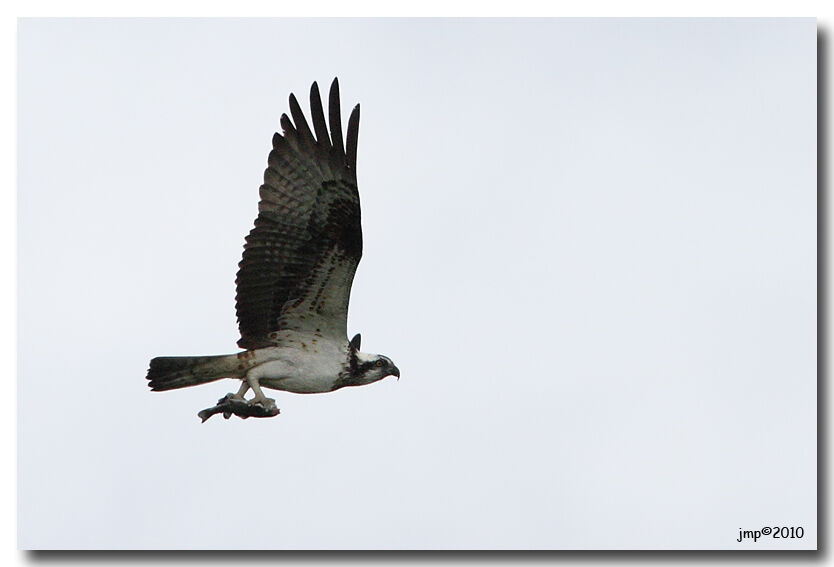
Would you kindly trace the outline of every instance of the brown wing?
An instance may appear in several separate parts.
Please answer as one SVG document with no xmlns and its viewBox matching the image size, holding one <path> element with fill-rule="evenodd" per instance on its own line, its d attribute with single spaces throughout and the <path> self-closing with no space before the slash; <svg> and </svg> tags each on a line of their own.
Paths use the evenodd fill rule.
<svg viewBox="0 0 834 567">
<path fill-rule="evenodd" d="M 248 349 L 261 348 L 276 343 L 269 335 L 286 328 L 313 328 L 329 334 L 345 334 L 348 301 L 353 277 L 362 253 L 361 217 L 356 178 L 356 157 L 358 137 L 359 104 L 353 109 L 348 124 L 346 150 L 342 138 L 338 80 L 331 85 L 329 100 L 329 134 L 317 83 L 312 84 L 310 99 L 314 136 L 294 95 L 289 100 L 293 121 L 285 114 L 281 116 L 282 135 L 276 132 L 260 192 L 259 214 L 253 229 L 247 237 L 236 280 L 237 288 L 236 304 L 240 335 L 239 346 Z"/>
</svg>

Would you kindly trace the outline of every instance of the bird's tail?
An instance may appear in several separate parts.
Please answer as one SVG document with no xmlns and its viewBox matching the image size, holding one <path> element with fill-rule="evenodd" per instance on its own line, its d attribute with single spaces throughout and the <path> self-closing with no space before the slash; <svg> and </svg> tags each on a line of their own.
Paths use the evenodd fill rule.
<svg viewBox="0 0 834 567">
<path fill-rule="evenodd" d="M 147 376 L 148 384 L 153 391 L 162 391 L 192 386 L 210 382 L 225 378 L 243 377 L 246 373 L 241 370 L 237 355 L 230 355 L 179 357 L 158 357 L 151 360 Z"/>
</svg>

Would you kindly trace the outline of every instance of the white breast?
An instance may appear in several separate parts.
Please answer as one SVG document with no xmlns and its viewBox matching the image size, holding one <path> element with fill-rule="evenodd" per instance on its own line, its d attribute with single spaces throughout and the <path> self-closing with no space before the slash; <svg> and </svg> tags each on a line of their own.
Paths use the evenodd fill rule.
<svg viewBox="0 0 834 567">
<path fill-rule="evenodd" d="M 347 342 L 325 340 L 319 337 L 298 334 L 281 346 L 263 349 L 265 361 L 251 369 L 246 375 L 251 378 L 256 378 L 263 387 L 297 393 L 320 393 L 332 391 L 346 360 L 347 350 Z"/>
</svg>

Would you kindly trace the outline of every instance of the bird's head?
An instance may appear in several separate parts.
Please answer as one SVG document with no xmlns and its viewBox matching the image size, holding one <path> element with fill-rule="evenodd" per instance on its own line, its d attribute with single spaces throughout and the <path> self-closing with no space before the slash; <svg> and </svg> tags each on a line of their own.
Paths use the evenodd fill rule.
<svg viewBox="0 0 834 567">
<path fill-rule="evenodd" d="M 349 343 L 349 357 L 351 369 L 351 374 L 356 385 L 363 385 L 372 383 L 380 380 L 388 376 L 400 377 L 400 372 L 391 359 L 383 355 L 364 353 L 359 350 L 360 346 L 361 337 L 358 333 Z"/>
</svg>

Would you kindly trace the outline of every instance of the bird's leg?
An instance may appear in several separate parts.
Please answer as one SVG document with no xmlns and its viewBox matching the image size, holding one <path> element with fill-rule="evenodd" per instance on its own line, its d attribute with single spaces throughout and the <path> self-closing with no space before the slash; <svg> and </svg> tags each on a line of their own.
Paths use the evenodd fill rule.
<svg viewBox="0 0 834 567">
<path fill-rule="evenodd" d="M 237 393 L 230 396 L 235 399 L 244 400 L 244 396 L 250 388 L 249 383 L 244 379 L 240 388 Z"/>
<path fill-rule="evenodd" d="M 265 396 L 259 384 L 258 378 L 253 376 L 247 376 L 248 388 L 252 389 L 255 395 L 252 399 L 248 400 L 249 405 L 260 404 L 267 407 L 275 406 L 275 401 Z"/>
</svg>

